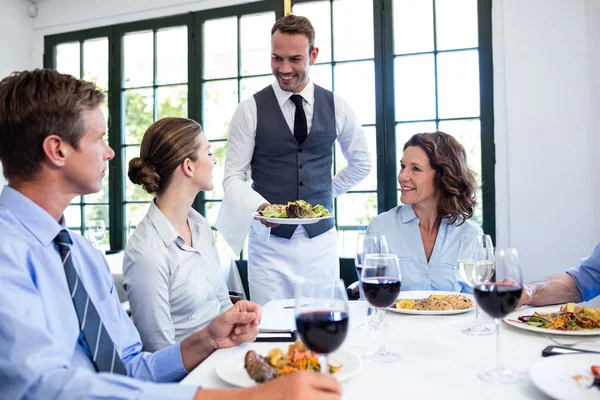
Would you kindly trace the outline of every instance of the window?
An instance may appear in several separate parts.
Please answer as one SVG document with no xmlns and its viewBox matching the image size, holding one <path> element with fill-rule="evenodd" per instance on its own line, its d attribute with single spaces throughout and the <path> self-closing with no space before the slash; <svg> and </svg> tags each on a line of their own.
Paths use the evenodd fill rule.
<svg viewBox="0 0 600 400">
<path fill-rule="evenodd" d="M 316 65 L 310 69 L 311 79 L 317 84 L 334 91 L 348 102 L 362 123 L 372 157 L 373 170 L 365 180 L 335 201 L 335 215 L 338 228 L 340 257 L 354 257 L 357 231 L 365 228 L 372 217 L 398 204 L 397 170 L 403 144 L 414 133 L 439 129 L 456 136 L 467 149 L 471 168 L 477 173 L 482 189 L 478 192 L 479 206 L 475 218 L 487 232 L 495 232 L 491 39 L 491 0 L 465 0 L 458 3 L 450 0 L 292 0 L 293 13 L 308 16 L 316 28 L 316 43 L 320 50 Z M 218 163 L 214 174 L 215 190 L 200 194 L 194 206 L 214 224 L 223 194 L 221 185 L 229 121 L 238 103 L 273 81 L 270 71 L 270 27 L 283 13 L 283 0 L 268 0 L 176 16 L 45 37 L 45 65 L 87 79 L 95 80 L 108 97 L 105 110 L 108 116 L 109 142 L 116 152 L 101 192 L 75 199 L 66 211 L 68 224 L 86 234 L 88 221 L 102 219 L 108 228 L 101 246 L 105 249 L 118 250 L 124 247 L 128 234 L 144 215 L 151 197 L 129 181 L 126 174 L 129 159 L 138 155 L 142 135 L 151 123 L 164 116 L 187 116 L 200 122 L 212 144 Z M 334 154 L 334 173 L 346 165 L 337 145 Z"/>
</svg>

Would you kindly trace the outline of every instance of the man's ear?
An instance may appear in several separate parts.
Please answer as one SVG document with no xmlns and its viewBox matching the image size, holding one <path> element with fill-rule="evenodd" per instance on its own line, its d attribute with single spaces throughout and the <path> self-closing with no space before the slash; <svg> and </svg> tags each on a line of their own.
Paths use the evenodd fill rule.
<svg viewBox="0 0 600 400">
<path fill-rule="evenodd" d="M 314 47 L 310 55 L 310 61 L 309 61 L 311 66 L 315 63 L 319 52 L 319 48 L 318 47 Z"/>
<path fill-rule="evenodd" d="M 57 135 L 49 135 L 43 140 L 42 147 L 48 161 L 53 165 L 57 167 L 62 167 L 66 164 L 66 160 L 71 149 L 72 148 Z"/>
</svg>

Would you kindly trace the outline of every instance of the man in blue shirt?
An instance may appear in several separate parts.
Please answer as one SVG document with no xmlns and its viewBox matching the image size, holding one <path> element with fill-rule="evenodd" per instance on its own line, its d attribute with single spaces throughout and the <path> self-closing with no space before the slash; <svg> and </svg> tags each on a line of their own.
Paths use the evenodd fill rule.
<svg viewBox="0 0 600 400">
<path fill-rule="evenodd" d="M 588 258 L 582 261 L 580 265 L 570 268 L 567 272 L 555 275 L 538 282 L 523 285 L 523 292 L 520 305 L 528 305 L 537 306 L 570 302 L 588 301 L 600 295 L 600 242 Z"/>
<path fill-rule="evenodd" d="M 92 84 L 48 69 L 16 73 L 0 81 L 0 158 L 8 183 L 0 196 L 0 399 L 29 398 L 192 399 L 280 398 L 282 393 L 300 394 L 311 398 L 339 398 L 339 385 L 335 379 L 314 374 L 299 374 L 250 389 L 236 391 L 200 390 L 196 387 L 169 383 L 178 381 L 217 349 L 230 347 L 255 339 L 261 315 L 260 307 L 244 300 L 216 318 L 208 327 L 191 335 L 180 343 L 154 353 L 143 352 L 138 332 L 120 305 L 109 268 L 102 254 L 81 236 L 69 231 L 63 213 L 73 198 L 99 191 L 109 161 L 115 154 L 105 141 L 106 123 L 100 106 L 105 96 Z"/>
</svg>

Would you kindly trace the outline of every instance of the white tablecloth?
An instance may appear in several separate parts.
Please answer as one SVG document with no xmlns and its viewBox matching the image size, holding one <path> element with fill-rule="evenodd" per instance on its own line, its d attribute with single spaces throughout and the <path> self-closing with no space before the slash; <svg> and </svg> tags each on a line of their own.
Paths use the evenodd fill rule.
<svg viewBox="0 0 600 400">
<path fill-rule="evenodd" d="M 450 316 L 418 316 L 398 314 L 387 312 L 384 319 L 391 327 L 382 334 L 388 349 L 398 353 L 403 357 L 398 363 L 389 364 L 363 363 L 360 373 L 343 383 L 343 399 L 353 400 L 376 399 L 387 397 L 409 399 L 417 398 L 446 400 L 451 399 L 478 399 L 483 397 L 487 400 L 550 399 L 536 388 L 527 376 L 519 384 L 497 385 L 484 382 L 476 376 L 480 370 L 492 368 L 496 365 L 496 335 L 473 337 L 461 333 L 461 329 L 474 323 L 474 312 Z M 506 367 L 525 373 L 540 359 L 542 350 L 553 343 L 542 335 L 501 324 L 501 353 Z M 199 385 L 205 388 L 232 388 L 218 377 L 215 370 L 217 366 L 231 356 L 242 357 L 248 345 L 244 345 L 237 348 L 217 351 L 187 376 L 181 383 Z M 367 303 L 353 300 L 350 304 L 350 330 L 342 349 L 359 354 L 376 349 L 378 334 L 360 329 L 356 326 L 366 320 Z M 260 327 L 277 328 L 294 328 L 293 309 L 283 309 L 283 306 L 293 304 L 293 300 L 277 300 L 266 304 L 263 310 L 264 316 Z M 493 327 L 493 321 L 484 315 L 480 315 L 483 321 Z"/>
</svg>

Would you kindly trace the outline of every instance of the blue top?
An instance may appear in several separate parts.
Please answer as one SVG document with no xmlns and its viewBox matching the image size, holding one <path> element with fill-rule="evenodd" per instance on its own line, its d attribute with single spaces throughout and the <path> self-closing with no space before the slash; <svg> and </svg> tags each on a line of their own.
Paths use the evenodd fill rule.
<svg viewBox="0 0 600 400">
<path fill-rule="evenodd" d="M 581 264 L 575 267 L 570 268 L 567 272 L 569 274 L 573 277 L 581 294 L 584 301 L 588 301 L 600 295 L 600 242 L 595 248 L 588 258 L 581 262 Z"/>
<path fill-rule="evenodd" d="M 470 220 L 459 226 L 460 218 L 453 224 L 449 226 L 444 220 L 440 225 L 432 253 L 428 262 L 425 253 L 419 226 L 419 220 L 414 211 L 412 205 L 400 205 L 372 219 L 368 227 L 367 232 L 385 235 L 390 253 L 398 256 L 400 260 L 402 291 L 423 290 L 433 290 L 471 293 L 471 289 L 460 276 L 458 265 L 459 240 L 461 235 L 472 234 L 483 234 L 481 227 Z"/>
<path fill-rule="evenodd" d="M 198 387 L 175 384 L 156 384 L 144 381 L 163 382 L 174 382 L 183 378 L 187 373 L 183 366 L 178 343 L 154 354 L 141 352 L 142 345 L 137 331 L 120 304 L 108 265 L 102 254 L 80 235 L 69 232 L 72 243 L 72 258 L 80 279 L 85 287 L 120 355 L 129 375 L 135 379 L 115 374 L 97 373 L 78 340 L 80 333 L 77 315 L 70 295 L 62 262 L 53 240 L 66 225 L 63 217 L 60 224 L 43 209 L 10 187 L 4 187 L 0 197 L 0 339 L 0 398 L 12 399 L 25 398 L 167 399 L 193 398 Z"/>
</svg>

